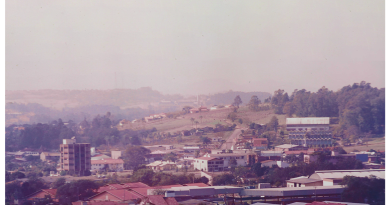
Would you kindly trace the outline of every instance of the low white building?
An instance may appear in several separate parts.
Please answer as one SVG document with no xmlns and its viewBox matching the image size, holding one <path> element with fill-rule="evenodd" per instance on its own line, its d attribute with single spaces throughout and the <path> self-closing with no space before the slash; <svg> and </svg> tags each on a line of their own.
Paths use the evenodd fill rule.
<svg viewBox="0 0 390 205">
<path fill-rule="evenodd" d="M 158 160 L 159 161 L 155 161 L 145 166 L 155 171 L 166 170 L 172 170 L 176 168 L 177 166 L 175 162 L 166 161 Z"/>
<path fill-rule="evenodd" d="M 198 146 L 187 146 L 183 147 L 183 150 L 186 152 L 192 153 L 200 150 L 200 147 Z"/>
<path fill-rule="evenodd" d="M 275 165 L 279 167 L 280 168 L 285 168 L 290 166 L 290 164 L 282 161 L 266 160 L 267 161 L 262 161 L 261 163 L 261 167 L 268 167 L 272 168 L 273 165 Z"/>
<path fill-rule="evenodd" d="M 91 171 L 100 171 L 104 170 L 105 166 L 107 165 L 109 170 L 120 172 L 124 170 L 124 161 L 121 159 L 115 159 L 107 158 L 109 159 L 91 160 Z"/>
<path fill-rule="evenodd" d="M 224 162 L 224 167 L 229 167 L 230 165 L 229 163 L 231 159 L 235 159 L 237 163 L 236 167 L 237 166 L 247 166 L 248 160 L 248 153 L 221 153 L 219 154 L 207 154 L 203 156 L 208 157 L 212 157 L 222 159 Z"/>
</svg>

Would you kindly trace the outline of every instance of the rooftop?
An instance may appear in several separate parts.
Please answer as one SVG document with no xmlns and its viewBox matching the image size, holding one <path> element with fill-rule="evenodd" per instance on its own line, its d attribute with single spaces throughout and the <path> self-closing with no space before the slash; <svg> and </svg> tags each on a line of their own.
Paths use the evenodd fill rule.
<svg viewBox="0 0 390 205">
<path fill-rule="evenodd" d="M 325 124 L 330 124 L 330 118 L 328 117 L 310 117 L 308 118 L 286 118 L 286 124 L 288 125 L 305 124 L 322 124 L 327 125 Z"/>
</svg>

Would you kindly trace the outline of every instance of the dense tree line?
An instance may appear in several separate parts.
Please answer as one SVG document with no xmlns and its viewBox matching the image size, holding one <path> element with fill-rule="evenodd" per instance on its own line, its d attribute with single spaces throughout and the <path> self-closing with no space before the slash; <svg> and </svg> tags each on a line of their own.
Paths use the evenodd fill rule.
<svg viewBox="0 0 390 205">
<path fill-rule="evenodd" d="M 154 128 L 147 130 L 125 130 L 120 132 L 114 125 L 110 111 L 105 114 L 104 116 L 97 115 L 90 123 L 85 119 L 78 124 L 71 121 L 67 122 L 67 126 L 61 119 L 55 120 L 50 123 L 27 124 L 23 125 L 23 129 L 17 129 L 19 126 L 13 125 L 6 127 L 6 151 L 15 151 L 26 148 L 32 148 L 37 149 L 42 147 L 46 150 L 54 150 L 59 149 L 59 145 L 61 144 L 63 139 L 69 139 L 75 135 L 77 142 L 91 143 L 91 146 L 96 147 L 103 145 L 111 146 L 120 144 L 121 145 L 141 145 L 141 139 L 147 137 L 152 133 L 158 131 Z"/>
<path fill-rule="evenodd" d="M 316 92 L 310 92 L 303 89 L 294 91 L 291 96 L 282 90 L 277 90 L 272 97 L 271 102 L 275 109 L 275 114 L 286 114 L 289 116 L 295 115 L 298 117 L 339 117 L 341 129 L 346 130 L 351 126 L 356 126 L 360 132 L 366 133 L 383 134 L 385 130 L 384 124 L 385 122 L 385 88 L 380 89 L 371 87 L 369 83 L 362 81 L 360 84 L 356 83 L 352 85 L 345 86 L 337 92 L 334 92 L 323 87 Z"/>
<path fill-rule="evenodd" d="M 367 203 L 373 205 L 385 205 L 385 179 L 380 179 L 373 177 L 368 177 L 360 178 L 362 177 L 345 176 L 341 184 L 346 186 L 346 188 L 343 192 L 341 198 L 342 196 L 342 201 L 360 203 Z"/>
</svg>

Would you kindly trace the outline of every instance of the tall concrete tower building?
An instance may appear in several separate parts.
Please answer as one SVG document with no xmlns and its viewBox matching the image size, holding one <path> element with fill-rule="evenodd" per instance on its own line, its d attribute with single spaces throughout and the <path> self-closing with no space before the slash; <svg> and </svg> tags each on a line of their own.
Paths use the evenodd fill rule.
<svg viewBox="0 0 390 205">
<path fill-rule="evenodd" d="M 76 140 L 74 136 L 72 139 L 63 139 L 63 144 L 60 145 L 60 150 L 61 154 L 60 161 L 60 166 L 61 170 L 68 171 L 69 174 L 75 174 L 80 176 L 84 176 L 90 171 L 91 167 L 91 161 L 90 144 L 88 143 L 76 143 Z"/>
</svg>

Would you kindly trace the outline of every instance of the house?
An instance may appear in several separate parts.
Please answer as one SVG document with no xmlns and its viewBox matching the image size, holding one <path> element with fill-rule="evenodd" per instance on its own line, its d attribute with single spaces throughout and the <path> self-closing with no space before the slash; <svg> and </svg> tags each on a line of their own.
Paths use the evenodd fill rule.
<svg viewBox="0 0 390 205">
<path fill-rule="evenodd" d="M 121 159 L 114 159 L 106 158 L 108 159 L 95 160 L 91 160 L 91 171 L 99 171 L 104 170 L 105 166 L 106 167 L 110 170 L 118 172 L 120 172 L 124 170 L 123 163 L 124 165 L 124 161 Z"/>
<path fill-rule="evenodd" d="M 142 198 L 146 196 L 135 191 L 126 189 L 115 189 L 113 190 L 107 190 L 99 193 L 89 198 L 89 201 L 111 201 L 116 202 L 131 201 L 136 202 L 137 200 Z"/>
<path fill-rule="evenodd" d="M 197 108 L 193 108 L 189 110 L 191 114 L 196 113 L 200 112 L 199 111 L 199 109 Z"/>
<path fill-rule="evenodd" d="M 91 159 L 92 160 L 99 160 L 106 159 L 110 159 L 112 158 L 108 156 L 103 154 L 96 154 L 92 156 Z"/>
<path fill-rule="evenodd" d="M 200 150 L 200 147 L 198 146 L 185 146 L 184 148 L 183 146 L 184 152 L 186 152 L 193 153 Z"/>
<path fill-rule="evenodd" d="M 356 159 L 356 154 L 339 154 L 336 152 L 332 151 L 332 152 L 331 156 L 326 156 L 326 160 L 331 163 L 336 164 L 338 161 L 346 159 Z M 304 155 L 304 162 L 308 164 L 312 162 L 313 162 L 317 161 L 318 157 L 317 155 Z"/>
<path fill-rule="evenodd" d="M 218 159 L 219 158 L 207 157 L 199 157 L 201 158 L 196 158 L 194 161 L 194 169 L 209 172 L 213 172 L 224 171 L 224 160 Z"/>
<path fill-rule="evenodd" d="M 164 197 L 160 195 L 149 195 L 142 199 L 141 200 L 140 205 L 179 205 L 179 204 L 174 197 Z"/>
<path fill-rule="evenodd" d="M 45 199 L 48 195 L 52 198 L 54 202 L 58 202 L 58 198 L 57 200 L 56 195 L 57 189 L 42 189 L 29 195 L 24 198 L 29 201 L 33 201 Z"/>
<path fill-rule="evenodd" d="M 158 160 L 160 161 L 155 161 L 147 165 L 146 166 L 146 167 L 151 169 L 155 171 L 172 170 L 176 168 L 177 167 L 176 163 L 168 161 L 162 161 Z"/>
<path fill-rule="evenodd" d="M 15 158 L 24 158 L 25 154 L 25 152 L 19 151 L 14 154 Z"/>
<path fill-rule="evenodd" d="M 290 164 L 282 161 L 268 160 L 264 160 L 266 161 L 261 161 L 261 167 L 269 167 L 271 168 L 275 165 L 279 167 L 280 168 L 284 168 L 289 167 Z"/>
<path fill-rule="evenodd" d="M 275 146 L 275 151 L 289 151 L 302 150 L 306 150 L 309 149 L 302 146 L 290 144 L 284 144 L 282 145 Z"/>
<path fill-rule="evenodd" d="M 119 124 L 119 125 L 123 127 L 124 125 L 128 125 L 132 123 L 128 120 L 124 119 L 120 121 Z"/>
<path fill-rule="evenodd" d="M 61 155 L 61 153 L 57 152 L 42 152 L 40 155 L 40 159 L 43 161 L 48 161 L 46 160 L 54 161 L 58 161 Z"/>
<path fill-rule="evenodd" d="M 104 191 L 111 190 L 116 190 L 132 188 L 145 188 L 149 187 L 149 186 L 141 182 L 134 182 L 136 183 L 131 183 L 113 184 L 107 184 L 103 186 L 101 186 L 98 190 L 99 193 Z"/>
<path fill-rule="evenodd" d="M 148 149 L 153 152 L 153 151 L 160 150 L 169 150 L 174 149 L 174 146 L 172 145 L 153 145 L 151 146 L 143 146 L 147 149 Z"/>
<path fill-rule="evenodd" d="M 266 138 L 254 138 L 253 141 L 253 148 L 257 150 L 267 150 L 268 146 L 268 139 Z"/>
<path fill-rule="evenodd" d="M 237 166 L 247 166 L 248 164 L 248 154 L 250 153 L 221 153 L 219 154 L 206 154 L 205 157 L 210 157 L 222 159 L 224 162 L 224 167 L 227 168 L 231 166 L 230 163 L 231 158 L 236 160 Z"/>
</svg>

